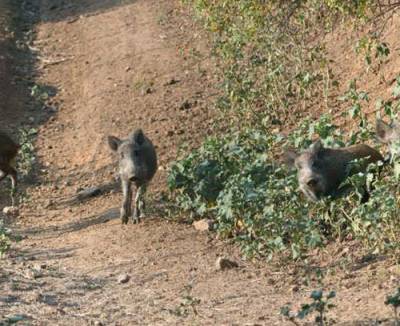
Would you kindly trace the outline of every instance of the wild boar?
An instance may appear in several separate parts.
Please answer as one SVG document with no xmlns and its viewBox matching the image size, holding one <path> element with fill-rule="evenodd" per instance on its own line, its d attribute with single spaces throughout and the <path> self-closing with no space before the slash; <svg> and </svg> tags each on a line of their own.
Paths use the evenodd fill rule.
<svg viewBox="0 0 400 326">
<path fill-rule="evenodd" d="M 141 129 L 137 129 L 130 134 L 127 139 L 123 140 L 113 136 L 108 136 L 108 142 L 111 149 L 118 154 L 119 160 L 119 174 L 121 179 L 123 194 L 123 202 L 120 215 L 123 224 L 127 223 L 131 216 L 134 224 L 139 222 L 145 208 L 144 196 L 147 186 L 157 171 L 157 157 L 154 145 L 145 135 Z M 133 216 L 132 213 L 132 183 L 136 188 L 135 206 Z"/>
</svg>

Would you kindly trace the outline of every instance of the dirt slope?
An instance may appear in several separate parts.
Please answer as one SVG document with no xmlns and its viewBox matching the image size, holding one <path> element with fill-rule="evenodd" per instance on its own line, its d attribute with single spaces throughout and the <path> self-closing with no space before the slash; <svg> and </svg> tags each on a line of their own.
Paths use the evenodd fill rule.
<svg viewBox="0 0 400 326">
<path fill-rule="evenodd" d="M 367 35 L 367 28 L 360 28 L 360 30 L 353 30 L 346 25 L 339 28 L 333 33 L 328 35 L 326 38 L 327 51 L 333 63 L 333 72 L 339 83 L 337 91 L 337 95 L 342 95 L 349 89 L 349 85 L 352 80 L 356 79 L 357 92 L 363 91 L 367 92 L 369 96 L 369 101 L 363 103 L 364 112 L 371 122 L 375 122 L 377 108 L 376 103 L 379 99 L 388 100 L 392 98 L 392 92 L 395 80 L 400 72 L 399 68 L 400 62 L 400 49 L 399 45 L 400 35 L 400 12 L 395 12 L 391 19 L 388 20 L 384 27 L 380 36 L 380 40 L 388 45 L 390 51 L 389 55 L 381 60 L 383 61 L 378 65 L 379 60 L 375 56 L 375 51 L 371 51 L 372 61 L 372 65 L 368 68 L 365 61 L 365 54 L 361 49 L 357 54 L 357 43 L 362 37 Z M 337 101 L 336 106 L 330 109 L 335 115 L 335 119 L 340 124 L 342 129 L 348 130 L 352 128 L 358 128 L 351 123 L 351 119 L 347 118 L 347 123 L 340 117 L 343 112 L 348 112 L 349 108 L 351 104 L 341 101 Z"/>
<path fill-rule="evenodd" d="M 265 264 L 256 265 L 242 260 L 236 247 L 217 240 L 210 234 L 199 233 L 190 226 L 174 224 L 162 219 L 161 193 L 165 187 L 165 169 L 182 145 L 194 146 L 213 129 L 212 101 L 216 91 L 215 65 L 208 56 L 207 41 L 177 2 L 164 0 L 128 0 L 64 1 L 36 0 L 39 22 L 36 28 L 37 36 L 33 47 L 38 49 L 37 83 L 53 90 L 55 95 L 47 102 L 54 115 L 40 126 L 36 146 L 41 171 L 39 184 L 28 187 L 26 200 L 14 225 L 25 237 L 0 265 L 0 322 L 16 316 L 34 325 L 284 325 L 278 309 L 287 302 L 306 302 L 308 294 L 318 285 L 314 273 L 302 275 L 293 267 L 272 268 Z M 117 190 L 82 204 L 67 204 L 63 200 L 74 195 L 78 189 L 100 184 L 114 184 L 116 168 L 104 139 L 109 133 L 124 137 L 135 126 L 141 126 L 157 146 L 161 167 L 149 193 L 151 212 L 143 224 L 122 226 L 117 215 L 121 195 Z M 348 324 L 372 324 L 374 320 L 387 318 L 391 312 L 383 305 L 384 297 L 399 280 L 399 270 L 373 260 L 367 264 L 358 264 L 343 273 L 338 266 L 337 273 L 326 278 L 325 287 L 338 290 L 337 308 L 333 314 L 336 320 Z M 239 262 L 239 269 L 215 272 L 215 259 L 223 254 Z M 125 273 L 130 277 L 129 282 L 120 284 L 117 279 Z M 321 268 L 333 262 L 328 255 Z"/>
</svg>

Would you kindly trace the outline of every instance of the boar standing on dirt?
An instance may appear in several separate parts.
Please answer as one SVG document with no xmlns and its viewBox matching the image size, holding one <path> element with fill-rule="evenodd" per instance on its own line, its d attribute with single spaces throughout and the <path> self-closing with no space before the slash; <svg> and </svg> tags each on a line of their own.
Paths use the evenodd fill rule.
<svg viewBox="0 0 400 326">
<path fill-rule="evenodd" d="M 17 183 L 17 171 L 15 167 L 16 161 L 16 156 L 20 146 L 13 141 L 6 133 L 0 131 L 0 181 L 9 176 L 11 180 L 12 184 L 12 189 L 11 194 L 12 204 L 14 207 L 14 195 L 16 191 Z"/>
<path fill-rule="evenodd" d="M 131 216 L 133 223 L 138 223 L 145 207 L 144 196 L 148 183 L 150 182 L 157 170 L 157 158 L 155 149 L 151 141 L 146 137 L 141 129 L 138 129 L 129 135 L 127 139 L 123 140 L 113 136 L 108 136 L 108 142 L 110 147 L 113 151 L 118 153 L 119 159 L 119 172 L 121 180 L 123 193 L 123 203 L 121 209 L 121 215 L 122 223 L 126 224 Z M 132 192 L 131 185 L 133 182 L 136 187 L 136 192 L 134 212 L 132 216 Z"/>
<path fill-rule="evenodd" d="M 364 144 L 360 144 L 342 148 L 324 148 L 320 140 L 317 140 L 306 150 L 299 154 L 291 150 L 286 151 L 285 155 L 285 161 L 290 166 L 295 166 L 298 172 L 298 178 L 300 189 L 310 201 L 316 201 L 320 199 L 324 196 L 330 196 L 335 197 L 343 195 L 346 190 L 345 187 L 339 188 L 340 184 L 350 175 L 361 171 L 352 171 L 351 166 L 351 161 L 358 159 L 365 159 L 365 166 L 361 167 L 365 170 L 368 164 L 379 161 L 383 161 L 382 155 L 374 149 Z"/>
<path fill-rule="evenodd" d="M 391 159 L 395 158 L 399 158 L 400 154 L 400 125 L 397 121 L 393 121 L 390 125 L 377 118 L 376 125 L 376 134 L 379 141 L 383 143 L 388 145 L 390 153 Z"/>
</svg>

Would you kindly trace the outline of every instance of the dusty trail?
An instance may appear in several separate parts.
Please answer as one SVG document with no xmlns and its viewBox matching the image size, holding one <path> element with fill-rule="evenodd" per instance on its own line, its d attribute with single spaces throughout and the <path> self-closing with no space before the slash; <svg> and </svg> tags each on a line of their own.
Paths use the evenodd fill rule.
<svg viewBox="0 0 400 326">
<path fill-rule="evenodd" d="M 37 0 L 40 22 L 36 28 L 37 36 L 34 45 L 39 50 L 40 58 L 37 64 L 38 83 L 54 90 L 54 95 L 48 102 L 54 115 L 40 126 L 36 146 L 41 169 L 40 184 L 27 189 L 29 200 L 24 204 L 15 226 L 26 238 L 17 245 L 10 258 L 2 263 L 0 285 L 0 318 L 21 315 L 27 324 L 44 325 L 284 325 L 278 309 L 287 302 L 303 302 L 315 283 L 301 284 L 301 291 L 293 290 L 299 281 L 292 271 L 277 271 L 265 266 L 257 266 L 243 260 L 234 246 L 215 240 L 215 235 L 196 232 L 193 227 L 168 222 L 160 218 L 162 192 L 165 188 L 165 169 L 183 143 L 193 147 L 212 130 L 212 96 L 215 92 L 215 66 L 207 54 L 207 42 L 175 1 L 135 0 L 63 1 Z M 122 226 L 118 218 L 119 189 L 79 205 L 61 205 L 62 199 L 72 196 L 79 189 L 100 184 L 115 184 L 115 166 L 104 138 L 109 134 L 124 136 L 135 126 L 141 126 L 157 146 L 161 166 L 150 190 L 152 213 L 142 224 Z M 376 279 L 372 285 L 377 290 L 373 300 L 368 301 L 369 274 L 352 286 L 344 279 L 338 321 L 361 320 L 388 316 L 388 309 L 374 304 L 384 301 L 385 287 L 378 289 Z M 225 254 L 239 262 L 239 269 L 220 272 L 215 271 L 215 259 Z M 131 277 L 127 283 L 119 283 L 118 279 L 123 273 Z M 350 306 L 348 301 L 361 303 Z"/>
</svg>

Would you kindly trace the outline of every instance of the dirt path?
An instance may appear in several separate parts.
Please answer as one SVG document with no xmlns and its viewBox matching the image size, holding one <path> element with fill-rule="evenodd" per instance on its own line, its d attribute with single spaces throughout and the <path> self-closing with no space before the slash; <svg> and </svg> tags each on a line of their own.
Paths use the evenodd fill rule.
<svg viewBox="0 0 400 326">
<path fill-rule="evenodd" d="M 182 145 L 192 147 L 213 129 L 212 99 L 215 92 L 215 68 L 207 53 L 207 42 L 175 1 L 138 0 L 64 1 L 36 0 L 40 21 L 34 46 L 39 52 L 37 83 L 53 91 L 45 109 L 52 111 L 52 117 L 40 126 L 36 146 L 41 174 L 39 184 L 28 188 L 20 216 L 14 225 L 25 237 L 2 263 L 0 285 L 0 323 L 10 317 L 21 318 L 26 324 L 45 325 L 284 325 L 278 309 L 287 302 L 303 302 L 316 283 L 314 278 L 305 283 L 291 270 L 273 270 L 266 265 L 258 266 L 242 260 L 236 247 L 216 240 L 214 234 L 200 233 L 189 226 L 170 223 L 162 219 L 162 193 L 165 189 L 165 169 Z M 123 136 L 136 126 L 141 126 L 157 146 L 161 167 L 150 191 L 152 213 L 142 224 L 122 226 L 118 218 L 120 195 L 118 188 L 98 198 L 75 205 L 62 203 L 80 189 L 101 184 L 114 186 L 116 169 L 105 140 L 108 134 Z M 371 269 L 351 283 L 356 271 L 341 283 L 341 299 L 336 319 L 342 321 L 369 320 L 388 317 L 389 311 L 382 303 L 388 290 L 398 278 L 384 280 Z M 239 268 L 223 272 L 214 270 L 216 257 L 227 255 L 239 263 Z M 129 275 L 128 283 L 117 282 L 120 275 Z M 369 298 L 369 285 L 374 291 L 374 298 Z M 387 269 L 386 273 L 398 275 L 398 271 Z M 325 285 L 333 288 L 336 278 Z"/>
</svg>

